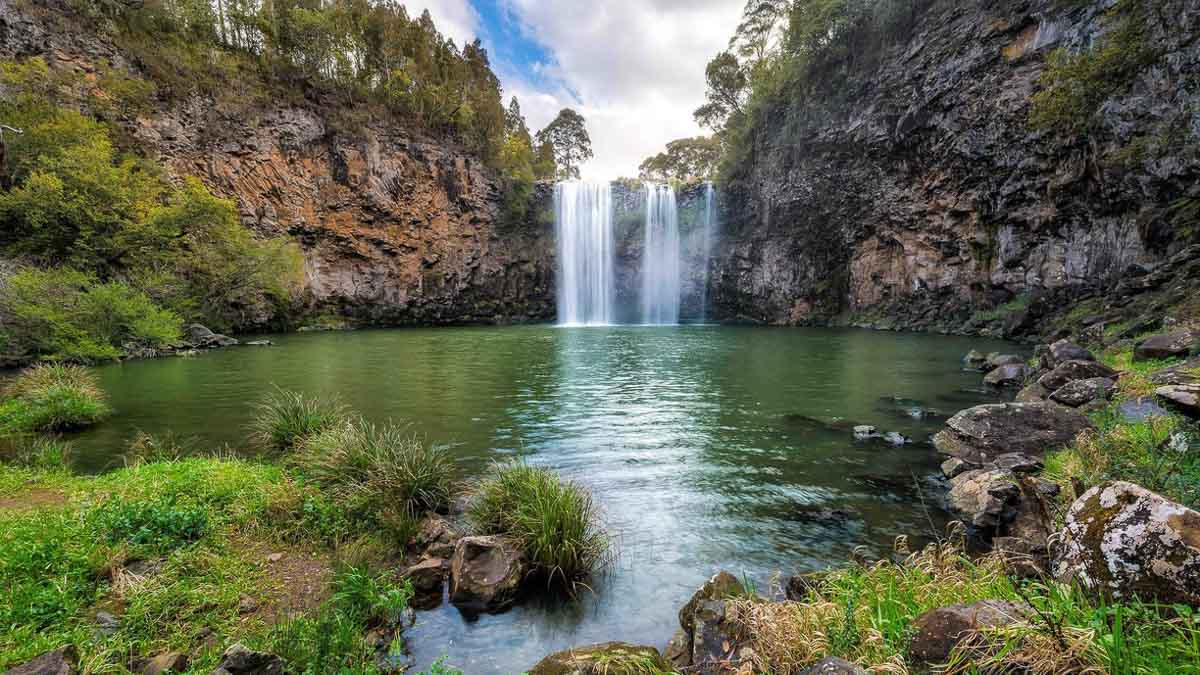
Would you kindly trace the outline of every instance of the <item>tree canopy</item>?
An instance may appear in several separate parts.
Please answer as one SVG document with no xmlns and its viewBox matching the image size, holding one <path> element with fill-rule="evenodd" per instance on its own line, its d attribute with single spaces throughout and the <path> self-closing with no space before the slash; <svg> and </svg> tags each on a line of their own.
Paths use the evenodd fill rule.
<svg viewBox="0 0 1200 675">
<path fill-rule="evenodd" d="M 557 168 L 557 178 L 566 180 L 580 178 L 580 168 L 583 163 L 594 156 L 584 117 L 572 109 L 566 108 L 545 128 L 538 133 L 537 140 L 542 147 L 551 147 Z"/>
<path fill-rule="evenodd" d="M 639 167 L 639 175 L 644 180 L 665 182 L 675 180 L 683 181 L 695 179 L 707 180 L 713 177 L 722 152 L 719 140 L 714 137 L 701 136 L 676 140 L 667 144 L 666 151 L 646 159 Z"/>
</svg>

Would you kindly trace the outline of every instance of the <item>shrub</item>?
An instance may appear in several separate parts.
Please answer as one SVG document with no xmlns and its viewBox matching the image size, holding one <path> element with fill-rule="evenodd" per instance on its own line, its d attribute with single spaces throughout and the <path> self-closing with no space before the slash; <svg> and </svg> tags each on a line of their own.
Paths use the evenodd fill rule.
<svg viewBox="0 0 1200 675">
<path fill-rule="evenodd" d="M 564 480 L 548 469 L 533 467 L 522 463 L 495 466 L 492 475 L 482 481 L 469 510 L 469 519 L 480 534 L 506 535 L 518 541 L 531 563 L 553 582 L 560 582 L 570 587 L 592 573 L 604 559 L 609 549 L 609 539 L 600 525 L 600 515 L 589 492 L 581 486 Z"/>
<path fill-rule="evenodd" d="M 378 427 L 358 419 L 330 428 L 307 439 L 292 460 L 304 475 L 318 485 L 331 490 L 336 497 L 361 513 L 398 518 L 401 524 L 427 511 L 442 511 L 448 506 L 456 476 L 455 464 L 444 448 L 426 443 L 403 427 L 392 425 Z"/>
<path fill-rule="evenodd" d="M 326 430 L 334 428 L 346 422 L 348 414 L 344 406 L 335 398 L 307 397 L 300 393 L 277 389 L 258 404 L 258 412 L 251 426 L 251 438 L 264 449 L 276 451 L 287 451 L 294 448 L 307 438 Z"/>
<path fill-rule="evenodd" d="M 45 269 L 27 269 L 17 272 L 0 283 L 0 316 L 5 320 L 11 354 L 28 358 L 89 363 L 118 359 L 128 344 L 157 350 L 179 340 L 181 319 L 173 312 L 159 308 L 144 294 L 120 282 L 99 283 L 93 275 L 68 268 Z"/>
<path fill-rule="evenodd" d="M 0 405 L 0 433 L 47 432 L 75 430 L 95 424 L 111 412 L 105 400 L 105 396 L 90 372 L 79 366 L 48 364 L 36 366 L 25 371 L 6 389 L 6 396 L 12 397 Z"/>
</svg>

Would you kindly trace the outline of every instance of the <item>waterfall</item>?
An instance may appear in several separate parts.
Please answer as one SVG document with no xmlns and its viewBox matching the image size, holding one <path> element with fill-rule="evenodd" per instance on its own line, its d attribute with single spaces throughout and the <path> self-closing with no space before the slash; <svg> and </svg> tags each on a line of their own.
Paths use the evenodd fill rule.
<svg viewBox="0 0 1200 675">
<path fill-rule="evenodd" d="M 680 241 L 675 190 L 668 186 L 646 184 L 646 211 L 643 264 L 642 318 L 643 324 L 678 324 L 681 290 Z"/>
<path fill-rule="evenodd" d="M 613 323 L 615 288 L 614 264 L 615 250 L 612 223 L 611 186 L 607 183 L 566 182 L 557 184 L 555 192 L 556 223 L 558 254 L 558 320 L 561 325 L 600 325 Z"/>
<path fill-rule="evenodd" d="M 709 271 L 713 241 L 716 223 L 715 196 L 715 189 L 711 182 L 706 184 L 702 242 L 703 252 L 703 266 L 702 283 L 700 297 L 700 308 L 699 321 L 704 324 L 707 320 L 708 302 Z"/>
</svg>

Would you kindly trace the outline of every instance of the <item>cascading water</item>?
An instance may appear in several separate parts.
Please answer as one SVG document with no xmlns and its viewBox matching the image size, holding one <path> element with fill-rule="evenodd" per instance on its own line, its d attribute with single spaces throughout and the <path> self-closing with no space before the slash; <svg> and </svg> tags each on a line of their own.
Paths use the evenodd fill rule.
<svg viewBox="0 0 1200 675">
<path fill-rule="evenodd" d="M 707 320 L 708 302 L 709 268 L 713 241 L 715 237 L 716 221 L 715 196 L 715 190 L 712 183 L 706 184 L 702 242 L 703 252 L 703 267 L 702 282 L 700 292 L 700 308 L 699 321 L 704 324 Z"/>
<path fill-rule="evenodd" d="M 558 318 L 560 325 L 601 325 L 614 323 L 615 276 L 614 271 L 615 246 L 613 236 L 611 186 L 607 183 L 566 182 L 556 185 L 555 197 L 558 258 Z"/>
<path fill-rule="evenodd" d="M 678 324 L 681 293 L 680 243 L 676 195 L 674 189 L 668 186 L 646 184 L 646 212 L 643 265 L 642 320 L 643 324 Z"/>
</svg>

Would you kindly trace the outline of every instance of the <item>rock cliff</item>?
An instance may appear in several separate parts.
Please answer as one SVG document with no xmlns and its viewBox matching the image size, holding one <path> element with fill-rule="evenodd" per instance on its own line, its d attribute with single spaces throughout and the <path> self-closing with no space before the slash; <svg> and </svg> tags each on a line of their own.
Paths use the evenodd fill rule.
<svg viewBox="0 0 1200 675">
<path fill-rule="evenodd" d="M 549 221 L 506 223 L 502 213 L 503 185 L 498 174 L 448 141 L 427 139 L 414 132 L 370 121 L 348 133 L 331 124 L 329 111 L 310 103 L 276 102 L 242 105 L 197 97 L 155 102 L 152 111 L 127 124 L 137 149 L 166 165 L 175 177 L 196 176 L 216 194 L 236 200 L 244 223 L 262 234 L 290 234 L 304 249 L 311 312 L 341 314 L 365 323 L 387 325 L 540 321 L 554 317 L 554 228 Z M 92 80 L 108 63 L 137 75 L 139 68 L 99 32 L 78 24 L 50 3 L 0 2 L 0 58 L 44 57 L 53 69 L 74 71 Z"/>
<path fill-rule="evenodd" d="M 718 318 L 788 324 L 838 322 L 864 325 L 974 332 L 984 328 L 998 307 L 1022 307 L 1052 296 L 1058 308 L 1111 287 L 1132 264 L 1157 264 L 1186 247 L 1188 234 L 1172 220 L 1171 203 L 1198 195 L 1197 135 L 1200 5 L 1192 0 L 1161 0 L 1150 4 L 1146 41 L 1156 48 L 1153 62 L 1138 72 L 1127 93 L 1107 100 L 1102 108 L 1100 129 L 1082 138 L 1033 131 L 1029 121 L 1031 103 L 1049 55 L 1055 49 L 1081 50 L 1107 30 L 1103 14 L 1114 2 L 938 0 L 921 13 L 915 33 L 889 52 L 882 66 L 854 79 L 840 92 L 846 103 L 835 106 L 814 105 L 802 121 L 777 116 L 756 131 L 747 172 L 726 194 L 725 235 L 715 260 L 712 296 Z"/>
</svg>

